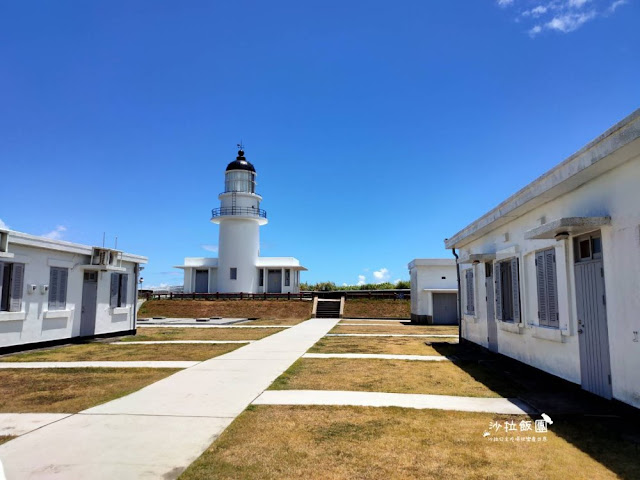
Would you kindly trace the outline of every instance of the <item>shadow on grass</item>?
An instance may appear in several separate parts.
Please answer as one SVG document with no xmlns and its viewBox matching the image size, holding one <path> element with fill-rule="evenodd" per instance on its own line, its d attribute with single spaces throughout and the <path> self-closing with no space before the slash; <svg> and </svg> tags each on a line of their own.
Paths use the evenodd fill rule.
<svg viewBox="0 0 640 480">
<path fill-rule="evenodd" d="M 600 398 L 583 390 L 577 385 L 504 356 L 494 354 L 471 343 L 451 344 L 434 342 L 430 345 L 442 355 L 456 357 L 454 364 L 495 392 L 506 398 L 517 398 L 527 403 L 540 412 L 549 414 L 554 422 L 548 429 L 597 461 L 623 479 L 634 480 L 640 478 L 640 463 L 637 458 L 640 453 L 640 412 L 634 408 Z M 531 419 L 540 419 L 539 414 Z"/>
</svg>

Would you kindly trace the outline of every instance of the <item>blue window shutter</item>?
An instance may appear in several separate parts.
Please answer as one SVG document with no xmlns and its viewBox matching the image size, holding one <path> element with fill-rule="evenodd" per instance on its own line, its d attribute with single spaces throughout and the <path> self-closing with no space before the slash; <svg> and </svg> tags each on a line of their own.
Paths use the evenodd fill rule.
<svg viewBox="0 0 640 480">
<path fill-rule="evenodd" d="M 120 306 L 124 307 L 127 303 L 128 283 L 128 274 L 122 274 L 121 276 L 120 295 Z"/>
<path fill-rule="evenodd" d="M 500 320 L 504 320 L 503 316 L 502 301 L 502 263 L 495 263 L 494 267 L 494 271 L 495 295 L 495 311 L 496 319 Z"/>
<path fill-rule="evenodd" d="M 110 307 L 114 308 L 118 306 L 118 301 L 119 279 L 119 273 L 111 273 L 110 296 Z"/>
<path fill-rule="evenodd" d="M 58 296 L 59 274 L 59 269 L 56 267 L 50 267 L 49 289 L 48 302 L 48 310 L 58 310 Z"/>
<path fill-rule="evenodd" d="M 545 269 L 546 264 L 545 260 L 546 256 L 544 251 L 536 253 L 536 273 L 537 287 L 538 309 L 539 325 L 548 325 L 549 319 L 548 299 L 546 278 Z"/>
<path fill-rule="evenodd" d="M 12 269 L 10 291 L 10 306 L 9 310 L 13 312 L 17 312 L 21 311 L 21 306 L 23 294 L 24 278 L 24 264 L 14 263 Z"/>
<path fill-rule="evenodd" d="M 5 266 L 4 262 L 0 262 L 0 303 L 4 304 L 4 299 L 2 299 L 3 284 L 4 270 L 4 266 Z"/>
<path fill-rule="evenodd" d="M 555 256 L 555 249 L 550 249 L 544 252 L 545 274 L 545 278 L 547 297 L 548 314 L 547 318 L 549 326 L 559 328 L 558 306 L 557 283 Z"/>
<path fill-rule="evenodd" d="M 66 309 L 67 288 L 68 282 L 68 268 L 61 268 L 59 274 L 58 304 L 58 307 L 63 310 Z"/>
<path fill-rule="evenodd" d="M 520 304 L 519 285 L 519 273 L 518 258 L 511 259 L 512 286 L 513 308 L 513 319 L 515 323 L 519 323 L 521 320 Z"/>
</svg>

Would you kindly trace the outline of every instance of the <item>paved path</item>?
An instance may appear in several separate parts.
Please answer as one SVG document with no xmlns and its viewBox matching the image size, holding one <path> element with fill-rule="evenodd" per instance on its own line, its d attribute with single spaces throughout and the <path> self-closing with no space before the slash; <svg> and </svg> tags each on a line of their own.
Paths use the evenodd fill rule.
<svg viewBox="0 0 640 480">
<path fill-rule="evenodd" d="M 413 355 L 391 354 L 372 354 L 350 353 L 331 353 L 327 354 L 323 353 L 308 353 L 301 356 L 304 358 L 331 359 L 329 358 L 350 359 L 375 359 L 398 360 L 421 361 L 451 361 L 451 359 L 445 356 L 427 355 Z"/>
<path fill-rule="evenodd" d="M 52 361 L 50 362 L 0 362 L 0 369 L 31 369 L 64 368 L 176 368 L 183 369 L 195 366 L 202 362 L 192 361 L 73 361 L 69 362 L 59 361 Z"/>
<path fill-rule="evenodd" d="M 433 409 L 504 414 L 527 414 L 538 413 L 531 406 L 517 399 L 497 398 L 462 397 L 439 395 L 409 394 L 369 392 L 341 391 L 298 390 L 266 390 L 252 403 L 258 405 L 320 405 L 343 406 L 392 407 L 397 407 L 421 409 Z"/>
<path fill-rule="evenodd" d="M 212 328 L 237 329 L 255 329 L 274 328 L 285 329 L 292 328 L 292 325 L 224 325 L 190 324 L 146 324 L 137 324 L 136 328 L 207 328 L 214 329 Z"/>
<path fill-rule="evenodd" d="M 141 324 L 166 325 L 171 324 L 190 325 L 188 324 L 205 325 L 229 325 L 237 323 L 247 322 L 248 318 L 221 318 L 217 317 L 201 318 L 202 317 L 194 318 L 168 318 L 164 317 L 162 318 L 138 318 L 137 321 Z"/>
<path fill-rule="evenodd" d="M 444 338 L 458 338 L 458 335 L 431 334 L 377 334 L 357 333 L 339 334 L 333 333 L 335 334 L 327 334 L 326 337 L 405 337 Z"/>
<path fill-rule="evenodd" d="M 112 342 L 108 345 L 140 345 L 163 344 L 245 344 L 252 343 L 256 340 L 169 340 L 165 341 L 122 341 Z"/>
<path fill-rule="evenodd" d="M 30 413 L 2 413 L 0 416 L 0 436 L 16 436 L 23 435 L 42 427 L 70 416 L 72 414 Z"/>
<path fill-rule="evenodd" d="M 206 361 L 170 376 L 127 396 L 84 411 L 0 445 L 0 459 L 4 465 L 7 478 L 12 480 L 53 478 L 69 480 L 118 479 L 174 479 L 198 457 L 243 410 L 298 358 L 337 323 L 339 319 L 312 319 L 223 355 Z"/>
</svg>

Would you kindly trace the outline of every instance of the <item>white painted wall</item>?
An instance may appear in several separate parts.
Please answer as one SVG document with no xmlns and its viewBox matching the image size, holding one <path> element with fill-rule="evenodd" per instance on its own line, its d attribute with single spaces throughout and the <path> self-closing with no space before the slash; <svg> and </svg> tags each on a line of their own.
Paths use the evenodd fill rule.
<svg viewBox="0 0 640 480">
<path fill-rule="evenodd" d="M 226 218 L 220 223 L 218 269 L 218 287 L 221 292 L 257 292 L 257 274 L 256 267 L 259 250 L 259 225 L 257 221 L 251 219 L 235 218 Z M 230 271 L 232 267 L 237 269 L 237 280 L 230 280 Z"/>
<path fill-rule="evenodd" d="M 410 272 L 411 286 L 411 313 L 415 315 L 433 315 L 433 302 L 432 297 L 433 291 L 437 291 L 457 289 L 457 280 L 455 259 L 414 259 L 408 266 Z"/>
<path fill-rule="evenodd" d="M 12 243 L 10 237 L 8 252 L 13 254 L 14 258 L 0 257 L 0 261 L 25 263 L 22 312 L 0 312 L 0 347 L 72 338 L 80 335 L 81 310 L 84 267 L 90 263 L 90 254 L 83 254 L 67 251 L 53 250 Z M 95 333 L 100 334 L 134 330 L 134 310 L 136 302 L 136 287 L 135 262 L 122 261 L 122 266 L 129 275 L 127 298 L 127 308 L 112 309 L 109 305 L 110 297 L 110 272 L 99 272 L 98 277 L 98 285 Z M 50 266 L 69 267 L 66 306 L 65 310 L 48 311 L 48 293 L 42 293 L 41 286 L 50 284 Z M 30 284 L 37 285 L 36 292 L 27 293 Z"/>
<path fill-rule="evenodd" d="M 498 338 L 499 352 L 576 383 L 581 383 L 574 282 L 573 248 L 571 239 L 558 242 L 554 240 L 524 240 L 524 232 L 546 222 L 565 217 L 611 216 L 611 225 L 601 228 L 602 238 L 613 391 L 614 398 L 640 408 L 640 341 L 634 341 L 634 333 L 640 330 L 640 212 L 640 148 L 636 144 L 636 158 L 603 174 L 574 190 L 543 205 L 466 245 L 461 250 L 461 257 L 475 253 L 497 252 L 498 260 L 516 256 L 520 261 L 522 324 L 520 328 L 499 322 Z M 560 331 L 538 326 L 537 311 L 537 288 L 535 278 L 535 252 L 552 246 L 556 252 L 556 261 L 560 319 Z M 463 316 L 463 336 L 482 345 L 487 345 L 487 320 L 487 313 L 485 301 L 484 265 L 466 265 L 462 268 L 475 268 L 476 316 Z"/>
</svg>

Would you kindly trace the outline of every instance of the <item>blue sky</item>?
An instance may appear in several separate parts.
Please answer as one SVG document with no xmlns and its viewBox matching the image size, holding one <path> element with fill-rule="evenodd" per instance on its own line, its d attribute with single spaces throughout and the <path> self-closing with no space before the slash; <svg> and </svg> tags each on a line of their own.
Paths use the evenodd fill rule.
<svg viewBox="0 0 640 480">
<path fill-rule="evenodd" d="M 146 285 L 181 284 L 181 273 L 171 268 L 187 256 L 213 256 L 219 231 L 208 219 L 223 185 L 224 168 L 236 155 L 235 143 L 244 140 L 247 158 L 254 163 L 270 223 L 261 229 L 262 256 L 296 256 L 308 269 L 302 281 L 368 282 L 409 278 L 405 265 L 415 257 L 450 257 L 442 242 L 638 107 L 640 68 L 640 0 L 604 0 L 278 1 L 264 2 L 60 1 L 3 2 L 0 20 L 0 153 L 3 183 L 0 193 L 0 221 L 14 230 L 100 246 L 104 231 L 110 246 L 118 236 L 118 248 L 150 257 L 144 274 Z"/>
</svg>

